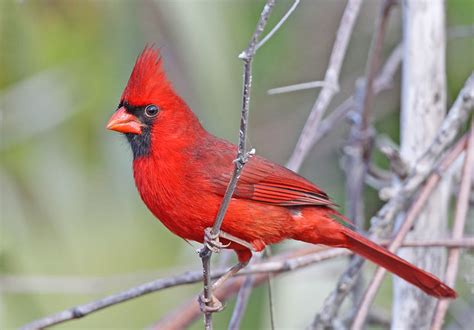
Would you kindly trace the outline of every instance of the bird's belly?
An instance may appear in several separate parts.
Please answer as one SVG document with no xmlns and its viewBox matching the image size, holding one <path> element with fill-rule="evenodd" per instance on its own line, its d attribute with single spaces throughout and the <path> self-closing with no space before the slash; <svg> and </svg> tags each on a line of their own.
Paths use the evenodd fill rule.
<svg viewBox="0 0 474 330">
<path fill-rule="evenodd" d="M 289 236 L 293 222 L 288 209 L 278 206 L 274 206 L 241 199 L 232 199 L 222 224 L 222 230 L 242 240 L 258 246 L 276 243 Z M 172 204 L 170 201 L 152 202 L 148 203 L 145 196 L 141 196 L 151 211 L 171 232 L 185 239 L 203 242 L 205 228 L 213 226 L 222 199 L 221 195 L 202 195 L 182 200 L 174 199 Z"/>
</svg>

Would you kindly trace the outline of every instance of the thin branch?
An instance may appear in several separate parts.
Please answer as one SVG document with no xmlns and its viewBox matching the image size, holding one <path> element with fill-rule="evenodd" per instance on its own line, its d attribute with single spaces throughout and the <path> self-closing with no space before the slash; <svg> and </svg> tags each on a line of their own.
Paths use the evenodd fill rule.
<svg viewBox="0 0 474 330">
<path fill-rule="evenodd" d="M 402 46 L 400 43 L 392 52 L 384 64 L 373 84 L 373 90 L 376 95 L 392 87 L 393 81 L 402 59 Z M 346 117 L 348 113 L 356 107 L 356 101 L 354 95 L 349 97 L 334 110 L 323 120 L 314 134 L 313 145 L 320 141 L 324 137 L 333 129 L 336 124 Z M 307 152 L 304 157 L 306 159 Z"/>
<path fill-rule="evenodd" d="M 452 142 L 474 108 L 474 73 L 471 73 L 464 86 L 437 133 L 436 137 L 431 145 L 421 158 L 417 161 L 415 167 L 407 178 L 403 182 L 403 184 L 382 190 L 380 193 L 383 198 L 395 196 L 411 195 L 430 173 L 431 170 L 438 157 Z"/>
<path fill-rule="evenodd" d="M 199 316 L 200 312 L 195 299 L 192 298 L 169 314 L 153 326 L 154 329 L 181 329 L 189 327 Z M 318 246 L 311 246 L 313 247 L 301 249 L 270 258 L 275 267 L 278 263 L 284 269 L 288 260 L 301 257 L 307 256 L 315 262 L 321 261 L 338 256 L 346 255 L 350 252 L 343 250 L 331 249 L 326 247 Z M 215 292 L 216 297 L 221 301 L 225 301 L 238 292 L 244 281 L 244 277 L 237 277 L 230 280 L 222 287 Z M 269 273 L 260 273 L 254 272 L 254 287 L 262 284 L 268 280 Z M 276 275 L 283 274 L 285 270 L 281 270 L 283 271 L 272 273 Z M 299 264 L 304 267 L 311 265 L 304 262 Z M 315 254 L 313 257 L 309 257 L 309 253 Z M 244 269 L 241 275 L 245 274 L 246 269 Z M 336 252 L 336 255 L 328 251 Z"/>
<path fill-rule="evenodd" d="M 364 216 L 364 191 L 367 172 L 371 158 L 374 132 L 372 126 L 372 116 L 374 95 L 373 84 L 378 70 L 383 46 L 386 28 L 388 21 L 391 9 L 394 4 L 394 0 L 385 0 L 382 4 L 377 18 L 373 37 L 368 55 L 365 78 L 357 81 L 355 98 L 356 110 L 353 117 L 350 134 L 347 144 L 344 149 L 346 156 L 344 167 L 346 176 L 346 216 L 353 221 L 358 228 L 362 228 L 365 221 Z M 317 329 L 326 327 L 332 324 L 334 317 L 336 317 L 338 309 L 335 306 L 334 313 L 322 315 L 318 314 L 314 319 L 312 327 Z M 353 305 L 356 306 L 362 294 L 363 279 L 359 275 L 354 278 L 354 283 L 351 289 L 353 300 Z"/>
<path fill-rule="evenodd" d="M 364 259 L 360 257 L 356 257 L 348 268 L 340 277 L 336 286 L 336 287 L 326 299 L 317 318 L 313 322 L 313 328 L 318 324 L 326 324 L 322 318 L 324 315 L 324 318 L 333 319 L 342 303 L 349 292 L 350 288 L 354 285 L 356 276 L 361 270 L 364 263 Z M 389 201 L 380 209 L 376 216 L 372 218 L 372 225 L 370 231 L 372 238 L 375 240 L 382 230 L 382 226 L 386 223 L 376 222 L 373 221 L 377 216 L 391 217 L 390 221 L 398 211 L 398 209 L 393 210 L 393 207 Z M 457 143 L 448 154 L 443 157 L 443 161 L 446 159 L 452 159 L 464 150 L 466 140 L 466 136 L 463 136 Z M 410 198 L 411 196 L 401 196 L 398 198 Z M 387 210 L 395 213 L 385 213 Z"/>
<path fill-rule="evenodd" d="M 474 25 L 463 25 L 461 26 L 456 26 L 448 27 L 447 30 L 447 34 L 448 38 L 468 38 L 474 36 Z"/>
<path fill-rule="evenodd" d="M 183 273 L 175 276 L 155 280 L 129 289 L 107 297 L 68 309 L 32 322 L 22 327 L 21 329 L 40 329 L 83 317 L 106 308 L 155 292 L 178 286 L 196 283 L 202 280 L 202 272 L 198 270 Z M 249 266 L 235 276 L 241 279 L 249 274 L 258 275 L 267 275 L 271 273 L 276 274 L 294 271 L 334 257 L 349 255 L 351 252 L 343 249 L 332 248 L 321 246 L 311 246 L 311 247 L 296 250 L 272 257 L 270 259 L 254 265 Z M 461 239 L 451 239 L 427 241 L 415 241 L 405 242 L 403 246 L 423 247 L 430 246 L 442 246 L 451 247 L 474 248 L 474 237 L 465 237 Z M 212 273 L 212 278 L 218 278 L 225 273 L 226 269 L 219 269 Z M 386 244 L 386 241 L 380 241 L 380 244 Z M 193 300 L 194 306 L 198 304 Z"/>
<path fill-rule="evenodd" d="M 474 164 L 474 119 L 471 120 L 471 129 L 462 172 L 462 179 L 456 207 L 456 211 L 452 235 L 453 239 L 461 238 L 463 235 L 467 215 L 469 206 L 469 197 L 471 188 Z M 459 248 L 454 248 L 449 251 L 445 277 L 446 284 L 450 286 L 454 286 L 459 265 L 460 252 L 461 252 Z M 440 300 L 437 305 L 431 329 L 434 330 L 441 330 L 449 304 L 449 300 Z"/>
<path fill-rule="evenodd" d="M 339 86 L 338 80 L 344 58 L 346 53 L 350 38 L 362 1 L 363 0 L 349 0 L 343 14 L 331 55 L 328 68 L 325 75 L 326 86 L 321 91 L 316 101 L 313 106 L 310 114 L 288 163 L 287 167 L 295 171 L 299 169 L 304 159 L 314 143 L 313 139 L 325 111 L 337 90 L 333 86 Z"/>
<path fill-rule="evenodd" d="M 282 18 L 275 26 L 257 45 L 255 49 L 256 50 L 257 50 L 265 44 L 269 39 L 273 37 L 273 36 L 280 28 L 294 11 L 299 4 L 301 0 L 295 0 L 293 4 Z"/>
<path fill-rule="evenodd" d="M 442 161 L 435 172 L 431 174 L 421 190 L 415 201 L 407 212 L 406 217 L 394 238 L 388 248 L 388 250 L 394 253 L 400 246 L 401 248 L 404 239 L 412 227 L 418 215 L 423 209 L 427 201 L 442 178 L 441 174 L 445 172 L 454 161 L 459 157 L 466 146 L 466 135 Z M 387 271 L 383 267 L 378 267 L 373 278 L 370 283 L 362 300 L 353 322 L 351 329 L 356 330 L 362 329 L 371 305 Z"/>
<path fill-rule="evenodd" d="M 248 47 L 238 57 L 244 61 L 243 72 L 243 80 L 242 105 L 239 138 L 237 157 L 234 161 L 234 170 L 231 178 L 229 182 L 218 212 L 211 232 L 213 236 L 218 237 L 225 214 L 229 205 L 244 166 L 252 152 L 248 152 L 246 147 L 251 86 L 252 74 L 252 61 L 256 51 L 258 40 L 263 32 L 276 0 L 267 0 L 267 1 L 262 11 L 254 33 L 251 38 Z M 201 258 L 203 267 L 203 273 L 204 299 L 210 303 L 212 298 L 210 275 L 210 262 L 212 255 L 212 251 L 206 244 L 201 250 L 199 254 Z M 205 314 L 205 326 L 206 330 L 212 329 L 212 313 L 209 312 Z"/>
<path fill-rule="evenodd" d="M 312 81 L 310 82 L 309 82 L 294 84 L 270 89 L 266 92 L 270 95 L 273 95 L 287 93 L 291 92 L 304 90 L 318 88 L 326 87 L 330 88 L 332 87 L 337 93 L 337 86 L 328 86 L 326 81 Z"/>
<path fill-rule="evenodd" d="M 240 329 L 240 324 L 245 312 L 252 289 L 254 285 L 254 276 L 249 274 L 245 279 L 243 284 L 238 291 L 237 298 L 233 313 L 229 322 L 228 329 L 232 330 L 236 330 Z"/>
<path fill-rule="evenodd" d="M 398 145 L 394 142 L 386 135 L 376 137 L 376 146 L 380 151 L 390 162 L 390 168 L 399 178 L 403 179 L 407 176 L 409 171 L 409 167 L 407 163 L 402 159 Z"/>
<path fill-rule="evenodd" d="M 254 279 L 255 281 L 254 275 L 247 275 L 237 295 L 237 299 L 235 305 L 228 327 L 228 329 L 236 330 L 240 329 L 240 324 L 245 312 L 252 289 L 254 285 Z M 261 259 L 261 253 L 252 259 L 252 262 L 255 262 Z"/>
<path fill-rule="evenodd" d="M 274 275 L 269 273 L 267 282 L 268 284 L 268 288 L 267 293 L 268 291 L 269 312 L 270 320 L 271 330 L 275 330 L 275 314 L 274 309 L 273 288 L 273 281 Z M 272 250 L 270 246 L 269 246 L 265 248 L 265 253 L 267 257 L 271 257 L 272 253 Z"/>
</svg>

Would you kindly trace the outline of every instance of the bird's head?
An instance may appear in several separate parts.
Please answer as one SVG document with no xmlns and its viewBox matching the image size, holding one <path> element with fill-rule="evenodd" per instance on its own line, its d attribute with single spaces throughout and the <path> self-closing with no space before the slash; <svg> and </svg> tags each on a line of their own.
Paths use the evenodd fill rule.
<svg viewBox="0 0 474 330">
<path fill-rule="evenodd" d="M 162 61 L 158 50 L 151 47 L 145 47 L 135 64 L 126 87 L 122 95 L 117 109 L 110 119 L 106 127 L 111 130 L 124 133 L 130 143 L 135 158 L 149 154 L 153 140 L 158 136 L 165 138 L 171 132 L 179 132 L 179 127 L 185 126 L 186 122 L 193 121 L 194 116 L 182 99 L 175 93 L 162 68 Z"/>
</svg>

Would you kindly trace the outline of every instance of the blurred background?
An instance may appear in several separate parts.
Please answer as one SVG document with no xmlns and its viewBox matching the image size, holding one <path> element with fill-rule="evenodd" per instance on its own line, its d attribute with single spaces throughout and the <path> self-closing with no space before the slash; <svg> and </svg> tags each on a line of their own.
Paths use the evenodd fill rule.
<svg viewBox="0 0 474 330">
<path fill-rule="evenodd" d="M 242 63 L 236 56 L 246 47 L 264 2 L 229 0 L 214 1 L 50 0 L 0 0 L 0 222 L 0 329 L 14 328 L 39 317 L 86 302 L 152 279 L 201 268 L 194 248 L 169 233 L 148 211 L 139 198 L 132 178 L 130 150 L 125 138 L 104 128 L 109 117 L 115 110 L 136 58 L 146 43 L 153 43 L 161 48 L 166 70 L 176 89 L 198 115 L 207 130 L 236 143 L 240 114 Z M 286 24 L 258 53 L 255 60 L 251 108 L 250 141 L 259 154 L 283 164 L 289 157 L 318 92 L 313 90 L 270 96 L 267 89 L 285 85 L 323 79 L 337 28 L 345 4 L 343 0 L 303 0 Z M 275 279 L 276 323 L 278 328 L 303 328 L 309 323 L 347 264 L 345 258 L 321 264 Z M 152 324 L 200 290 L 200 285 L 174 288 L 140 298 L 62 325 L 57 328 L 142 328 Z M 342 124 L 316 146 L 300 172 L 327 191 L 339 205 L 344 205 L 344 177 L 339 165 L 348 125 Z M 332 102 L 329 111 L 353 92 L 355 79 L 363 74 L 379 4 L 376 0 L 364 2 L 353 34 L 341 75 L 341 91 Z M 448 99 L 451 103 L 474 66 L 474 40 L 472 33 L 449 38 L 447 52 Z M 399 83 L 393 89 L 378 96 L 375 103 L 376 127 L 398 141 Z M 266 287 L 253 291 L 242 328 L 263 328 L 268 326 L 268 303 Z M 470 0 L 447 0 L 447 27 L 474 25 L 474 2 Z M 399 43 L 401 36 L 401 10 L 398 6 L 391 14 L 384 49 L 385 56 Z M 390 313 L 390 286 L 388 280 L 378 297 L 377 306 Z M 268 26 L 274 26 L 293 1 L 278 1 Z M 232 300 L 225 311 L 215 316 L 216 328 L 226 327 L 232 311 Z M 371 214 L 381 206 L 375 191 L 367 189 L 368 202 L 367 213 Z M 474 264 L 473 257 L 466 254 L 461 262 L 467 270 Z M 469 299 L 468 284 L 463 282 L 464 298 Z M 193 328 L 201 328 L 200 321 Z"/>
</svg>

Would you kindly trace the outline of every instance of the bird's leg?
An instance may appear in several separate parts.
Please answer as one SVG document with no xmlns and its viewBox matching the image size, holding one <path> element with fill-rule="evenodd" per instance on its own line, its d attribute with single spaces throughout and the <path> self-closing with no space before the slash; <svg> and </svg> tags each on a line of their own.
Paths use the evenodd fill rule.
<svg viewBox="0 0 474 330">
<path fill-rule="evenodd" d="M 228 247 L 231 243 L 225 244 L 221 243 L 219 239 L 219 234 L 214 234 L 212 230 L 212 228 L 206 228 L 204 231 L 204 244 L 208 249 L 214 253 L 219 253 L 221 249 Z"/>
<path fill-rule="evenodd" d="M 205 298 L 204 293 L 200 293 L 198 300 L 202 313 L 208 313 L 217 312 L 223 310 L 223 304 L 213 295 L 213 291 L 219 287 L 228 279 L 234 275 L 248 264 L 248 261 L 244 262 L 240 262 L 232 267 L 212 284 L 210 295 L 210 298 Z M 208 249 L 214 253 L 219 253 L 221 249 L 229 246 L 233 242 L 245 247 L 252 251 L 256 251 L 252 244 L 248 242 L 222 231 L 218 234 L 214 234 L 211 227 L 204 230 L 204 244 Z M 226 245 L 219 241 L 219 236 L 221 236 L 231 242 Z"/>
<path fill-rule="evenodd" d="M 230 268 L 227 272 L 220 277 L 212 284 L 211 291 L 211 295 L 209 299 L 205 298 L 203 293 L 200 294 L 198 300 L 200 308 L 203 313 L 209 313 L 222 311 L 224 307 L 222 303 L 214 296 L 213 291 L 220 287 L 225 281 L 234 275 L 248 264 L 248 262 L 240 262 Z"/>
</svg>

